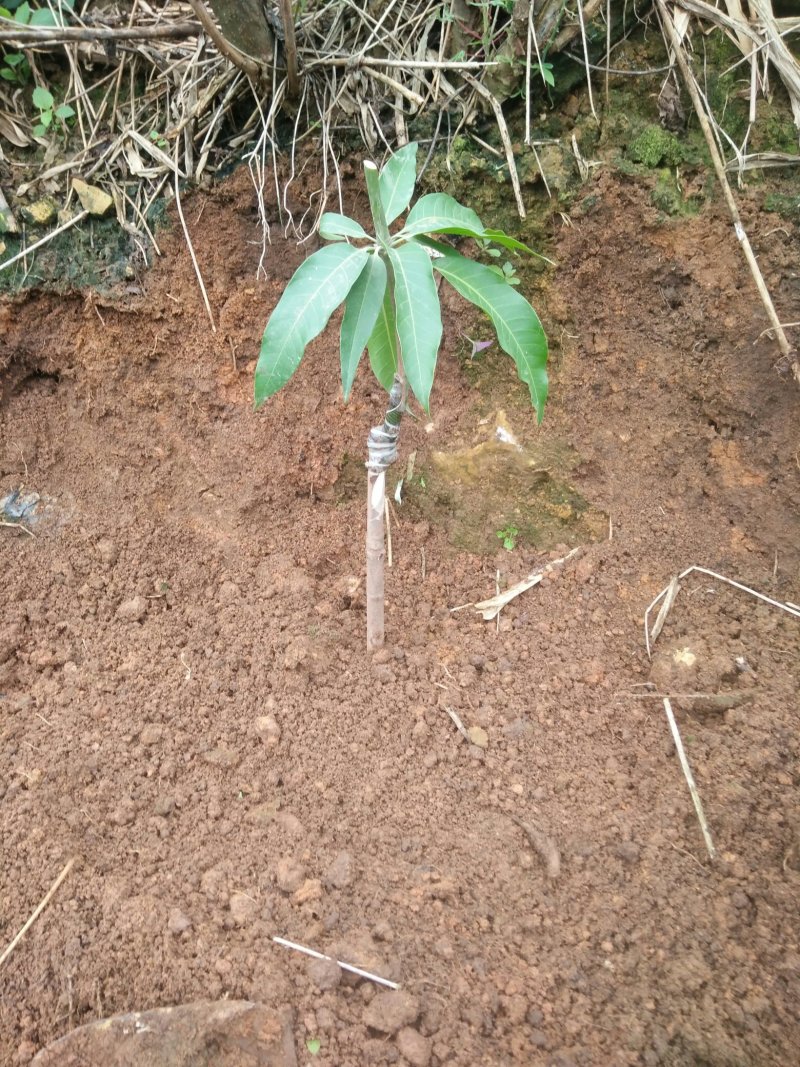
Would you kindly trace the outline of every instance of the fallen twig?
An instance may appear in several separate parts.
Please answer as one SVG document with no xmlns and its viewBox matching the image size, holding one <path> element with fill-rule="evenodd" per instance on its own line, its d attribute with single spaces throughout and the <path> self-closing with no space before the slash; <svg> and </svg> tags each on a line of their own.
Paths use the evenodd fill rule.
<svg viewBox="0 0 800 1067">
<path fill-rule="evenodd" d="M 468 732 L 460 718 L 454 710 L 450 706 L 445 706 L 445 710 L 455 725 L 459 732 L 464 738 L 468 744 L 472 743 Z"/>
<path fill-rule="evenodd" d="M 651 699 L 668 700 L 678 703 L 691 703 L 691 710 L 698 711 L 725 711 L 754 702 L 756 693 L 752 690 L 745 692 L 719 693 L 715 694 L 703 693 L 666 693 L 651 692 L 636 694 L 623 694 L 627 699 L 638 700 L 647 700 Z"/>
<path fill-rule="evenodd" d="M 210 321 L 212 332 L 216 333 L 216 328 L 205 285 L 185 219 L 181 204 L 179 184 L 179 172 L 177 160 L 177 149 L 178 141 L 176 141 L 176 157 L 174 179 L 174 188 L 176 205 L 185 238 L 208 317 Z"/>
<path fill-rule="evenodd" d="M 700 798 L 684 749 L 676 721 L 668 698 L 664 698 L 663 701 L 676 749 L 692 798 L 706 846 L 710 859 L 714 860 L 716 856 L 716 850 L 711 837 Z"/>
<path fill-rule="evenodd" d="M 560 559 L 553 561 L 533 572 L 526 578 L 512 586 L 504 592 L 496 595 L 491 598 L 477 603 L 460 605 L 450 609 L 451 613 L 473 607 L 482 614 L 485 621 L 492 621 L 508 603 L 524 592 L 541 582 L 544 576 L 565 563 L 581 551 L 579 546 Z"/>
<path fill-rule="evenodd" d="M 23 524 L 19 522 L 0 521 L 0 527 L 18 529 L 22 531 L 31 537 L 35 537 L 35 534 L 27 527 Z"/>
<path fill-rule="evenodd" d="M 548 878 L 554 880 L 559 876 L 561 867 L 560 854 L 553 840 L 545 834 L 513 814 L 509 814 L 509 818 L 524 832 L 535 850 L 544 861 Z"/>
<path fill-rule="evenodd" d="M 68 861 L 39 904 L 11 942 L 0 956 L 0 966 L 2 966 L 41 913 L 45 908 L 69 873 L 75 861 L 75 856 Z"/>
<path fill-rule="evenodd" d="M 96 25 L 89 27 L 41 27 L 19 26 L 14 29 L 0 29 L 0 42 L 15 44 L 28 47 L 51 46 L 80 42 L 94 42 L 98 40 L 106 40 L 115 42 L 145 40 L 179 40 L 197 36 L 201 30 L 199 23 L 165 23 L 147 26 L 133 26 L 118 28 Z M 0 17 L 0 26 L 14 26 L 13 22 Z"/>
<path fill-rule="evenodd" d="M 792 350 L 782 326 L 746 232 L 743 227 L 740 214 L 725 172 L 725 166 L 704 105 L 699 88 L 671 14 L 667 9 L 665 0 L 656 0 L 661 21 L 691 98 L 711 156 L 715 171 L 733 222 L 735 234 L 744 254 L 768 317 L 772 325 L 783 358 L 791 358 L 794 375 L 800 385 L 800 369 L 796 357 L 792 358 Z"/>
<path fill-rule="evenodd" d="M 694 572 L 704 574 L 746 593 L 799 619 L 800 619 L 800 609 L 790 602 L 781 602 L 773 599 L 751 588 L 704 567 L 693 565 L 677 576 L 677 581 L 681 580 Z M 648 658 L 652 658 L 652 644 L 655 639 L 649 628 L 649 617 L 652 610 L 669 592 L 676 579 L 673 578 L 672 582 L 656 596 L 645 611 L 644 622 L 645 640 Z"/>
<path fill-rule="evenodd" d="M 651 632 L 650 639 L 653 643 L 657 638 L 662 630 L 668 614 L 674 603 L 680 589 L 678 578 L 674 576 L 668 587 L 664 600 Z"/>
<path fill-rule="evenodd" d="M 0 264 L 0 272 L 25 257 L 81 221 L 88 216 L 89 212 L 84 210 L 80 212 L 63 224 L 50 231 L 49 233 L 33 244 L 24 248 L 18 253 Z"/>
<path fill-rule="evenodd" d="M 334 961 L 341 969 L 394 990 L 401 988 L 399 984 L 347 963 L 341 961 L 312 949 L 280 937 L 273 936 L 272 941 L 283 946 L 317 959 Z"/>
<path fill-rule="evenodd" d="M 502 143 L 504 147 L 510 177 L 516 201 L 518 213 L 521 219 L 526 219 L 526 211 L 522 197 L 521 188 L 515 162 L 513 147 L 500 103 L 494 95 L 481 83 L 466 72 L 462 72 L 462 78 L 481 96 L 490 104 L 494 113 Z"/>
</svg>

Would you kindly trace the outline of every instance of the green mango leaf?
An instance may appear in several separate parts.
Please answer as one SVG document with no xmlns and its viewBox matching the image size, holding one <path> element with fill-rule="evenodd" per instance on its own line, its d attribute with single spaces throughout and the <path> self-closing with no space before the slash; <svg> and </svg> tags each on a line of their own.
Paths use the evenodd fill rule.
<svg viewBox="0 0 800 1067">
<path fill-rule="evenodd" d="M 430 258 L 425 249 L 414 241 L 397 248 L 392 248 L 389 253 L 395 281 L 395 302 L 397 313 L 397 328 L 405 373 L 409 385 L 425 411 L 429 411 L 429 400 L 442 333 L 442 325 L 439 301 Z"/>
<path fill-rule="evenodd" d="M 41 111 L 47 111 L 53 108 L 54 99 L 51 93 L 46 89 L 40 86 L 36 86 L 33 91 L 32 98 L 33 104 Z"/>
<path fill-rule="evenodd" d="M 60 24 L 52 12 L 47 8 L 40 8 L 32 12 L 29 24 L 32 26 L 39 26 L 54 27 Z"/>
<path fill-rule="evenodd" d="M 341 330 L 341 368 L 344 399 L 348 400 L 359 362 L 375 327 L 382 305 L 387 286 L 387 272 L 385 264 L 378 254 L 373 253 L 347 296 Z"/>
<path fill-rule="evenodd" d="M 397 337 L 396 319 L 390 286 L 386 285 L 383 302 L 368 342 L 370 365 L 378 381 L 387 392 L 391 389 L 398 366 Z"/>
<path fill-rule="evenodd" d="M 328 212 L 321 216 L 319 227 L 320 236 L 328 240 L 338 240 L 349 237 L 369 239 L 369 235 L 357 221 L 341 214 Z"/>
<path fill-rule="evenodd" d="M 555 265 L 552 260 L 521 242 L 509 236 L 500 230 L 488 228 L 483 231 L 482 238 L 491 241 L 511 250 L 522 251 L 534 256 L 552 265 Z"/>
<path fill-rule="evenodd" d="M 414 206 L 408 216 L 402 231 L 396 236 L 398 240 L 426 233 L 441 233 L 465 236 L 478 240 L 491 241 L 511 250 L 523 251 L 549 262 L 549 259 L 498 229 L 485 228 L 476 213 L 446 194 L 435 193 L 422 196 Z"/>
<path fill-rule="evenodd" d="M 255 375 L 255 403 L 258 408 L 289 380 L 299 365 L 306 347 L 325 328 L 332 313 L 345 298 L 366 264 L 368 253 L 347 244 L 336 243 L 321 249 L 306 260 L 294 274 L 272 314 L 265 329 Z"/>
<path fill-rule="evenodd" d="M 459 293 L 486 313 L 492 320 L 500 346 L 515 362 L 520 378 L 528 385 L 532 402 L 536 410 L 538 421 L 542 420 L 548 388 L 546 367 L 547 357 L 547 340 L 538 316 L 527 300 L 503 279 L 491 268 L 462 256 L 449 246 L 421 237 L 419 242 L 439 252 L 441 256 L 434 259 L 433 266 Z"/>
<path fill-rule="evenodd" d="M 388 226 L 407 208 L 412 196 L 416 179 L 416 162 L 418 145 L 412 142 L 400 149 L 391 156 L 381 171 L 379 179 L 380 196 L 386 218 Z"/>
<path fill-rule="evenodd" d="M 403 229 L 397 237 L 406 237 L 420 234 L 438 232 L 451 232 L 453 227 L 459 232 L 464 232 L 469 236 L 483 234 L 484 228 L 480 219 L 474 211 L 462 205 L 451 196 L 440 193 L 431 193 L 423 196 L 417 201 L 407 217 Z"/>
</svg>

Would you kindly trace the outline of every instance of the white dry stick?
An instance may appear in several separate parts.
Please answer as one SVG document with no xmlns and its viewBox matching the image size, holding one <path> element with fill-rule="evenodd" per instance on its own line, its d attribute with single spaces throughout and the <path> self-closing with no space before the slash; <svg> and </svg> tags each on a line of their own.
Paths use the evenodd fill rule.
<svg viewBox="0 0 800 1067">
<path fill-rule="evenodd" d="M 800 364 L 787 339 L 762 273 L 743 225 L 738 208 L 725 173 L 725 165 L 702 100 L 700 90 L 672 16 L 667 8 L 665 0 L 656 0 L 661 21 L 689 93 L 709 150 L 717 177 L 732 219 L 735 234 L 749 267 L 783 358 L 792 359 L 792 371 L 800 385 Z"/>
<path fill-rule="evenodd" d="M 681 738 L 669 699 L 665 697 L 663 702 L 677 752 L 692 798 L 710 859 L 714 860 L 716 856 L 716 850 L 711 837 L 700 798 L 683 746 Z"/>
<path fill-rule="evenodd" d="M 729 585 L 793 616 L 800 619 L 800 608 L 790 602 L 781 602 L 773 599 L 753 589 L 702 566 L 692 565 L 671 581 L 669 585 L 658 594 L 646 609 L 644 618 L 645 641 L 648 657 L 652 659 L 652 643 L 658 634 L 652 634 L 649 625 L 650 614 L 655 607 L 663 598 L 669 594 L 674 582 L 682 580 L 694 572 L 703 574 Z"/>
<path fill-rule="evenodd" d="M 331 960 L 344 970 L 394 990 L 400 989 L 399 984 L 349 964 L 307 947 L 280 937 L 274 936 L 271 940 L 278 944 L 317 959 L 326 960 Z"/>
<path fill-rule="evenodd" d="M 655 641 L 661 632 L 674 602 L 680 589 L 679 581 L 676 575 L 671 581 L 667 589 L 666 595 L 650 635 L 650 640 Z"/>
<path fill-rule="evenodd" d="M 595 108 L 592 90 L 591 75 L 591 67 L 589 61 L 586 33 L 582 0 L 578 0 L 577 5 L 577 10 L 579 19 L 585 64 L 589 102 L 593 117 L 599 126 L 599 120 Z"/>
<path fill-rule="evenodd" d="M 178 142 L 176 139 L 176 160 L 174 170 L 174 188 L 176 205 L 187 245 L 201 292 L 203 300 L 213 332 L 216 333 L 216 328 L 206 289 L 185 219 L 181 204 L 179 184 L 179 171 L 177 163 L 177 154 Z"/>
<path fill-rule="evenodd" d="M 26 922 L 4 951 L 0 957 L 0 967 L 4 964 L 22 938 L 45 908 L 69 873 L 75 861 L 74 856 L 66 864 L 44 897 Z"/>
<path fill-rule="evenodd" d="M 464 737 L 468 744 L 472 743 L 468 732 L 460 718 L 454 710 L 450 706 L 445 706 L 445 710 L 462 736 Z"/>
<path fill-rule="evenodd" d="M 527 218 L 514 156 L 513 147 L 501 105 L 497 99 L 483 84 L 464 71 L 462 77 L 478 94 L 488 101 L 494 112 L 501 140 L 504 147 L 510 177 L 519 215 L 521 219 Z"/>
<path fill-rule="evenodd" d="M 19 253 L 0 264 L 0 272 L 34 251 L 81 221 L 87 217 L 89 213 L 85 210 L 80 212 L 63 224 L 49 232 L 46 236 L 33 244 L 22 249 Z"/>
<path fill-rule="evenodd" d="M 451 613 L 468 607 L 473 607 L 482 614 L 485 621 L 492 621 L 508 603 L 524 592 L 540 583 L 545 575 L 565 563 L 581 551 L 580 547 L 574 549 L 566 556 L 552 562 L 532 573 L 528 577 L 512 586 L 503 592 L 487 600 L 450 609 Z"/>
<path fill-rule="evenodd" d="M 15 522 L 0 521 L 0 527 L 18 529 L 31 537 L 35 537 L 35 534 L 29 529 L 21 523 Z"/>
</svg>

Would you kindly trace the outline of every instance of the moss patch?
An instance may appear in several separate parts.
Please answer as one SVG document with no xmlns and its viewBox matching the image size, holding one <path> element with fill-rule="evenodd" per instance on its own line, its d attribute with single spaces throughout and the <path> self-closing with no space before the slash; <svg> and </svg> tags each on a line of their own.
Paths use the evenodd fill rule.
<svg viewBox="0 0 800 1067">
<path fill-rule="evenodd" d="M 651 169 L 661 166 L 676 166 L 684 161 L 685 155 L 683 147 L 674 134 L 659 126 L 651 124 L 647 126 L 629 146 L 628 151 L 629 158 Z"/>
<path fill-rule="evenodd" d="M 764 204 L 764 210 L 774 212 L 789 220 L 800 221 L 800 196 L 794 196 L 777 193 L 770 193 L 765 197 Z"/>
</svg>

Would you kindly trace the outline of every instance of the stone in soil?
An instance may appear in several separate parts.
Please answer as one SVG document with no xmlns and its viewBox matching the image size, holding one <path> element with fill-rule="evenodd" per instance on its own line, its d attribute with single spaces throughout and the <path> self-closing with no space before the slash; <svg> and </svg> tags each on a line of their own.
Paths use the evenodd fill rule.
<svg viewBox="0 0 800 1067">
<path fill-rule="evenodd" d="M 427 1067 L 430 1062 L 432 1050 L 432 1043 L 430 1039 L 425 1037 L 416 1030 L 410 1027 L 404 1027 L 398 1033 L 396 1039 L 397 1046 L 404 1059 L 413 1067 Z"/>
<path fill-rule="evenodd" d="M 305 879 L 305 869 L 302 863 L 293 857 L 282 857 L 278 862 L 276 870 L 276 881 L 279 889 L 286 894 L 292 894 L 297 892 L 303 884 Z"/>
<path fill-rule="evenodd" d="M 254 1002 L 232 1001 L 202 1002 L 119 1015 L 77 1028 L 36 1055 L 31 1063 L 36 1067 L 185 1067 L 189 1064 L 212 1064 L 216 1067 L 297 1067 L 290 1017 Z"/>
<path fill-rule="evenodd" d="M 418 1018 L 420 1009 L 418 1000 L 405 990 L 395 990 L 378 992 L 364 1010 L 362 1018 L 366 1026 L 385 1034 L 392 1035 L 402 1028 L 410 1026 Z"/>
<path fill-rule="evenodd" d="M 318 990 L 322 992 L 333 989 L 340 984 L 342 976 L 342 970 L 336 961 L 332 959 L 311 959 L 307 965 L 307 974 Z"/>
<path fill-rule="evenodd" d="M 341 889 L 350 885 L 353 879 L 353 862 L 351 854 L 346 851 L 342 851 L 336 857 L 327 870 L 325 877 L 326 882 L 334 888 Z"/>
</svg>

